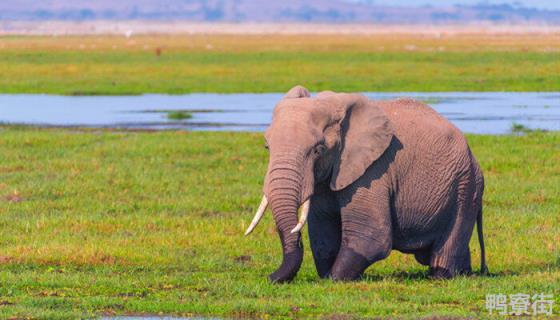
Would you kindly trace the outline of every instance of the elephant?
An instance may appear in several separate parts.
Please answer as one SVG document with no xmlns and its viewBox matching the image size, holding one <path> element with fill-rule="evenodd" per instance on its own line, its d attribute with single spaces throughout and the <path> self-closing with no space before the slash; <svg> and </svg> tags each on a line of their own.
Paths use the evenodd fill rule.
<svg viewBox="0 0 560 320">
<path fill-rule="evenodd" d="M 271 123 L 264 133 L 266 148 L 269 154 L 268 168 L 264 180 L 262 201 L 246 233 L 251 233 L 270 205 L 282 246 L 283 258 L 280 267 L 268 277 L 274 284 L 293 280 L 301 266 L 303 259 L 302 229 L 307 220 L 310 245 L 317 273 L 322 278 L 344 281 L 359 279 L 370 265 L 387 257 L 393 249 L 406 254 L 413 254 L 417 262 L 429 267 L 429 276 L 436 278 L 451 278 L 457 275 L 472 273 L 469 243 L 476 223 L 481 254 L 480 269 L 481 275 L 487 273 L 482 222 L 482 200 L 484 188 L 484 178 L 480 167 L 460 130 L 429 106 L 410 98 L 382 101 L 372 100 L 360 94 L 323 91 L 312 97 L 307 89 L 296 85 L 275 106 Z M 297 211 L 301 208 L 300 219 Z"/>
</svg>

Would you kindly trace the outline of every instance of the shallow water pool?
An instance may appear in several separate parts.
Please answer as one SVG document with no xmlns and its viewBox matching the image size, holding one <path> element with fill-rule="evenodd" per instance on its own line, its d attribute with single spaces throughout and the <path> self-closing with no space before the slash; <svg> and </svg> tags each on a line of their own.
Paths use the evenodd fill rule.
<svg viewBox="0 0 560 320">
<path fill-rule="evenodd" d="M 31 94 L 0 95 L 0 122 L 6 123 L 51 126 L 115 128 L 164 130 L 169 129 L 251 131 L 263 131 L 270 121 L 273 108 L 284 94 L 278 93 L 265 93 L 263 94 L 198 94 L 176 95 L 104 96 L 62 96 Z M 465 132 L 487 134 L 503 134 L 511 132 L 513 124 L 518 124 L 531 129 L 560 130 L 560 92 L 544 93 L 490 92 L 452 92 L 448 93 L 364 93 L 369 97 L 375 99 L 391 99 L 399 97 L 411 97 L 424 101 L 433 107 Z M 192 114 L 192 118 L 179 120 L 168 119 L 167 112 L 175 110 L 187 111 Z"/>
</svg>

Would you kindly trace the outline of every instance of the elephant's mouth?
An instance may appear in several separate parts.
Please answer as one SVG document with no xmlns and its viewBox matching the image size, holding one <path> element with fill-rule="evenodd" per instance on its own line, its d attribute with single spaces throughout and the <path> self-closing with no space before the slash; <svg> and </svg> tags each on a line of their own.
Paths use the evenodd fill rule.
<svg viewBox="0 0 560 320">
<path fill-rule="evenodd" d="M 263 195 L 261 202 L 257 210 L 253 219 L 245 233 L 245 236 L 249 235 L 256 227 L 264 215 L 265 212 L 268 207 L 269 203 L 266 195 Z M 300 217 L 297 224 L 289 233 L 296 233 L 301 231 L 305 224 L 309 213 L 310 203 L 310 197 L 301 205 L 301 212 Z"/>
</svg>

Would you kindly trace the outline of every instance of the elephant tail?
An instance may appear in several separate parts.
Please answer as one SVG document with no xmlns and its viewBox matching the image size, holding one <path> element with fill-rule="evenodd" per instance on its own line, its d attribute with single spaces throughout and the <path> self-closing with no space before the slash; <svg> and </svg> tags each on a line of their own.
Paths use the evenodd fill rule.
<svg viewBox="0 0 560 320">
<path fill-rule="evenodd" d="M 483 232 L 483 222 L 482 207 L 481 207 L 478 213 L 477 218 L 477 230 L 481 253 L 481 259 L 480 274 L 483 275 L 487 275 L 488 273 L 488 269 L 486 264 L 485 251 L 484 239 Z"/>
</svg>

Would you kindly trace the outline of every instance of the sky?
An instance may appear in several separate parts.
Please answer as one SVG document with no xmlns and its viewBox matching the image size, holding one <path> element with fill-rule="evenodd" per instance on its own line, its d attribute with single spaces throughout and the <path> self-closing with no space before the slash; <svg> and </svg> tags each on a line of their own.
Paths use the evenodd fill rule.
<svg viewBox="0 0 560 320">
<path fill-rule="evenodd" d="M 519 0 L 515 1 L 501 0 L 438 0 L 434 1 L 424 0 L 393 0 L 389 1 L 381 0 L 348 0 L 351 2 L 367 2 L 388 5 L 388 4 L 398 6 L 421 6 L 426 5 L 439 6 L 443 6 L 459 4 L 464 5 L 474 5 L 482 3 L 493 4 L 503 4 L 505 3 L 513 5 L 518 5 L 531 8 L 546 9 L 553 9 L 560 10 L 560 0 Z"/>
</svg>

